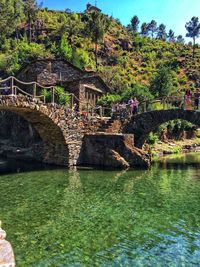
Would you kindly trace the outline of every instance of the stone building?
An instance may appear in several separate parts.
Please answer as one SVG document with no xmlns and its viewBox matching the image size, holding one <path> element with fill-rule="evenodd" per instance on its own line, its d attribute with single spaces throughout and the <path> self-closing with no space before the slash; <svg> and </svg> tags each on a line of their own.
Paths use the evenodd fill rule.
<svg viewBox="0 0 200 267">
<path fill-rule="evenodd" d="M 40 85 L 45 86 L 59 85 L 65 88 L 67 92 L 74 94 L 74 102 L 77 102 L 80 111 L 85 110 L 88 106 L 92 107 L 96 106 L 97 100 L 103 95 L 109 91 L 109 87 L 105 83 L 96 73 L 92 72 L 85 71 L 78 68 L 67 61 L 59 59 L 43 59 L 34 61 L 22 67 L 16 75 L 19 80 L 27 82 L 34 81 L 38 82 Z"/>
<path fill-rule="evenodd" d="M 99 7 L 94 6 L 89 3 L 86 5 L 86 11 L 87 13 L 94 12 L 101 12 L 101 9 L 97 8 Z"/>
</svg>

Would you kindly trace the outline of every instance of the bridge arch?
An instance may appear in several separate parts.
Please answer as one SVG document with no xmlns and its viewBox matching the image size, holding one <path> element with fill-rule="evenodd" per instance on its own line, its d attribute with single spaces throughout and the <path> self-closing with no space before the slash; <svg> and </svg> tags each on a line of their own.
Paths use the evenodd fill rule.
<svg viewBox="0 0 200 267">
<path fill-rule="evenodd" d="M 122 131 L 125 133 L 130 133 L 134 134 L 135 142 L 135 146 L 141 148 L 150 132 L 154 131 L 156 128 L 162 124 L 171 120 L 180 119 L 185 120 L 194 124 L 198 126 L 200 126 L 200 112 L 198 111 L 191 110 L 175 109 L 171 109 L 169 110 L 157 110 L 143 113 L 133 117 L 128 121 L 124 124 Z"/>
<path fill-rule="evenodd" d="M 32 125 L 36 130 L 40 136 L 43 141 L 43 149 L 42 154 L 43 162 L 51 164 L 54 164 L 66 166 L 76 165 L 77 163 L 80 152 L 82 137 L 82 131 L 83 123 L 80 123 L 82 119 L 79 115 L 73 113 L 73 111 L 65 107 L 54 104 L 45 104 L 26 96 L 1 96 L 0 101 L 0 109 L 5 111 L 12 112 L 22 117 Z"/>
</svg>

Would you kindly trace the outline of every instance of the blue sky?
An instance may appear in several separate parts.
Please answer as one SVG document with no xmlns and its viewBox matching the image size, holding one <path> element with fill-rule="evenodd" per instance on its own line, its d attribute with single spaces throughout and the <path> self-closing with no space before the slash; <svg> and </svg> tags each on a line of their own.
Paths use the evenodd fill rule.
<svg viewBox="0 0 200 267">
<path fill-rule="evenodd" d="M 113 15 L 114 18 L 119 18 L 123 25 L 127 25 L 130 21 L 133 16 L 135 15 L 139 16 L 140 24 L 144 22 L 149 22 L 153 19 L 157 21 L 158 24 L 163 23 L 167 26 L 167 31 L 170 29 L 174 30 L 176 35 L 181 34 L 185 37 L 186 32 L 185 27 L 185 23 L 189 21 L 193 16 L 197 16 L 200 20 L 200 0 L 97 0 L 97 6 L 102 9 L 102 12 L 109 15 Z M 73 11 L 81 11 L 85 10 L 86 5 L 88 2 L 88 0 L 43 0 L 43 7 L 48 7 L 49 9 L 64 10 L 69 7 Z M 94 5 L 96 0 L 90 0 L 89 2 Z M 200 38 L 198 40 L 200 43 Z"/>
</svg>

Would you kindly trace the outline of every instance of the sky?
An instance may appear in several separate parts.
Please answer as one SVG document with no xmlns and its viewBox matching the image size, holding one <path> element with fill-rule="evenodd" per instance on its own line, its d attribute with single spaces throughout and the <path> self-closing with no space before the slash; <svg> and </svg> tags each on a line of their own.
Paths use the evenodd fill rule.
<svg viewBox="0 0 200 267">
<path fill-rule="evenodd" d="M 144 22 L 150 22 L 153 18 L 158 24 L 163 23 L 166 25 L 167 33 L 171 29 L 174 31 L 176 36 L 180 34 L 185 38 L 186 32 L 185 27 L 185 23 L 189 21 L 194 16 L 198 16 L 200 21 L 200 0 L 96 0 L 97 6 L 101 9 L 103 13 L 107 14 L 119 19 L 122 24 L 126 26 L 134 15 L 137 15 L 140 21 L 140 25 Z M 69 7 L 72 11 L 79 12 L 84 11 L 88 2 L 93 5 L 95 5 L 95 0 L 43 0 L 43 7 L 48 7 L 49 9 L 64 10 Z M 200 44 L 200 37 L 198 41 Z M 188 38 L 187 41 L 191 41 Z"/>
</svg>

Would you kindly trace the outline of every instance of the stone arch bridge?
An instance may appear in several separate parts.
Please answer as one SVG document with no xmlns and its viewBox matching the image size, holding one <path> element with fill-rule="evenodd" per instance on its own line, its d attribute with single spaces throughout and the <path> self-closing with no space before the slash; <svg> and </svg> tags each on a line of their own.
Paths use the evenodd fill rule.
<svg viewBox="0 0 200 267">
<path fill-rule="evenodd" d="M 27 96 L 11 96 L 1 95 L 0 100 L 0 110 L 12 112 L 22 117 L 34 127 L 39 134 L 43 142 L 42 161 L 46 163 L 67 166 L 78 165 L 80 158 L 80 153 L 83 137 L 86 132 L 94 131 L 96 120 L 86 118 L 66 107 L 55 104 L 45 104 L 37 100 Z"/>
<path fill-rule="evenodd" d="M 198 126 L 200 126 L 200 112 L 198 111 L 192 110 L 174 109 L 171 109 L 167 110 L 156 110 L 143 113 L 132 117 L 127 121 L 123 123 L 121 127 L 121 131 L 124 133 L 130 133 L 134 134 L 134 142 L 135 146 L 141 148 L 150 132 L 156 130 L 158 126 L 159 126 L 163 123 L 167 122 L 171 120 L 180 119 L 185 120 L 194 124 Z"/>
</svg>

